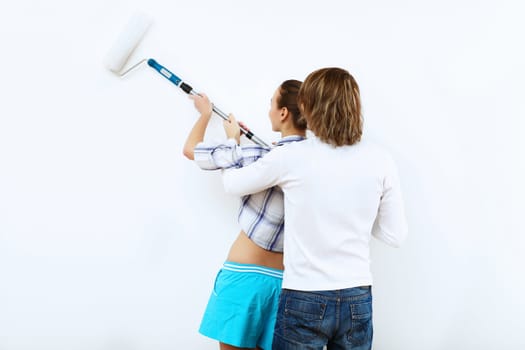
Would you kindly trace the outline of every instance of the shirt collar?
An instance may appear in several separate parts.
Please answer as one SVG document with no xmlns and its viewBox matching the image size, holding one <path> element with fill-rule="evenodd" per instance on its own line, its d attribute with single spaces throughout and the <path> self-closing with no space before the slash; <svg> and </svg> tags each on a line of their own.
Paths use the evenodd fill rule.
<svg viewBox="0 0 525 350">
<path fill-rule="evenodd" d="M 291 136 L 287 136 L 281 139 L 274 145 L 279 146 L 280 146 L 284 144 L 292 142 L 301 141 L 305 139 L 305 137 L 297 135 L 289 135 Z"/>
</svg>

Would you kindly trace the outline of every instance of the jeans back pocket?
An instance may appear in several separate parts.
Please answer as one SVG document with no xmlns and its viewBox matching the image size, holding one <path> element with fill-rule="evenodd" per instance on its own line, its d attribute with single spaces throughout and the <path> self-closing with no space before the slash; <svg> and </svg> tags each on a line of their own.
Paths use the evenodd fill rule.
<svg viewBox="0 0 525 350">
<path fill-rule="evenodd" d="M 306 300 L 299 295 L 294 295 L 294 292 L 284 292 L 285 296 L 281 295 L 282 299 L 281 309 L 278 316 L 278 323 L 280 328 L 277 332 L 282 332 L 284 338 L 302 343 L 318 337 L 326 311 L 326 303 L 314 300 Z"/>
<path fill-rule="evenodd" d="M 363 346 L 367 344 L 371 346 L 373 335 L 372 312 L 372 303 L 370 300 L 365 302 L 361 302 L 351 303 L 350 307 L 351 317 L 351 328 L 347 335 L 347 340 L 354 346 Z"/>
</svg>

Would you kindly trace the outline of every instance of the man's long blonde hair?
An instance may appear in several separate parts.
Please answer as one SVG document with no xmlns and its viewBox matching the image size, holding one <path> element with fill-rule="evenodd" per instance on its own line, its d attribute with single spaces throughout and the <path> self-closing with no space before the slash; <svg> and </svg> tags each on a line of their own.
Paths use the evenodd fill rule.
<svg viewBox="0 0 525 350">
<path fill-rule="evenodd" d="M 346 70 L 339 68 L 323 68 L 310 73 L 301 86 L 298 96 L 298 102 L 302 113 L 307 122 L 308 127 L 320 140 L 335 146 L 352 145 L 360 141 L 362 135 L 363 125 L 359 87 L 351 74 Z"/>
</svg>

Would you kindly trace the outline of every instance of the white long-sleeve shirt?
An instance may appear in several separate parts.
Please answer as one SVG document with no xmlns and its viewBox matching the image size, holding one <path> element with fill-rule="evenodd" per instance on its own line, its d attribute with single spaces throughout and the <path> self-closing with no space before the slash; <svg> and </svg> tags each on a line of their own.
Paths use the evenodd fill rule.
<svg viewBox="0 0 525 350">
<path fill-rule="evenodd" d="M 407 228 L 397 169 L 391 156 L 381 148 L 365 142 L 350 146 L 334 147 L 325 143 L 313 136 L 302 142 L 288 144 L 275 149 L 264 157 L 244 168 L 225 170 L 222 175 L 225 189 L 229 194 L 242 195 L 258 192 L 268 187 L 277 185 L 282 187 L 285 197 L 284 266 L 283 288 L 306 291 L 343 289 L 372 284 L 369 243 L 371 235 L 392 246 L 398 246 L 406 238 Z"/>
</svg>

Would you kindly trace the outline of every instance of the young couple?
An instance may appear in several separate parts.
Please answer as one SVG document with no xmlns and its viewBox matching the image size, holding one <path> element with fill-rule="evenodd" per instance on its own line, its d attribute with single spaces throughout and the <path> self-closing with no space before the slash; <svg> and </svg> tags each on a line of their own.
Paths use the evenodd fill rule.
<svg viewBox="0 0 525 350">
<path fill-rule="evenodd" d="M 397 246 L 404 240 L 407 231 L 400 186 L 396 166 L 387 152 L 361 139 L 363 125 L 359 89 L 355 80 L 346 70 L 338 68 L 324 68 L 311 73 L 303 82 L 288 79 L 279 86 L 272 97 L 269 115 L 273 130 L 281 133 L 282 138 L 272 150 L 255 145 L 239 145 L 240 129 L 233 115 L 224 125 L 228 140 L 221 144 L 207 144 L 202 142 L 212 111 L 212 105 L 206 96 L 191 96 L 200 115 L 189 135 L 183 153 L 205 170 L 224 169 L 223 180 L 226 192 L 242 196 L 239 217 L 241 230 L 217 276 L 199 331 L 203 334 L 219 341 L 220 349 L 282 349 L 372 349 L 372 303 L 369 243 L 371 235 L 392 246 Z M 304 139 L 307 125 L 313 136 Z"/>
</svg>

